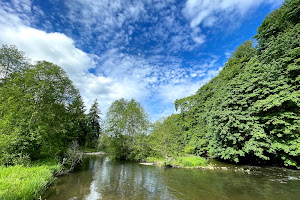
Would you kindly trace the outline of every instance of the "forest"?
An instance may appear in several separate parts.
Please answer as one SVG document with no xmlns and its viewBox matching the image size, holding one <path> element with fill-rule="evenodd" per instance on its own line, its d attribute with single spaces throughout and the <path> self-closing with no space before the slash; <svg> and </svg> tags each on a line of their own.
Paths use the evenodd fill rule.
<svg viewBox="0 0 300 200">
<path fill-rule="evenodd" d="M 142 105 L 134 99 L 118 99 L 111 104 L 102 123 L 101 119 L 100 102 L 96 99 L 88 112 L 80 94 L 61 67 L 46 61 L 37 61 L 34 65 L 25 55 L 14 46 L 4 45 L 0 48 L 0 162 L 2 168 L 22 165 L 31 166 L 40 161 L 50 160 L 59 163 L 67 156 L 68 149 L 75 143 L 83 150 L 105 151 L 117 159 L 153 162 L 161 160 L 167 165 L 176 166 L 192 166 L 205 165 L 205 157 L 215 158 L 228 162 L 257 165 L 278 165 L 300 169 L 300 23 L 299 0 L 286 0 L 281 8 L 269 14 L 258 29 L 253 39 L 245 42 L 239 46 L 216 77 L 204 85 L 193 95 L 175 101 L 175 107 L 180 113 L 169 116 L 152 123 Z"/>
</svg>

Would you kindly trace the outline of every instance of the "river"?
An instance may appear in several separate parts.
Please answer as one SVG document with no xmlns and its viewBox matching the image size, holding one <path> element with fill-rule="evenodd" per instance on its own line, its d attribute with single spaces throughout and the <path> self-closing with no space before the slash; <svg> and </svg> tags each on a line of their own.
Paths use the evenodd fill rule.
<svg viewBox="0 0 300 200">
<path fill-rule="evenodd" d="M 132 162 L 111 160 L 108 156 L 102 155 L 91 155 L 83 157 L 83 163 L 75 168 L 74 172 L 56 179 L 43 195 L 42 199 L 53 200 L 96 200 L 100 199 L 109 200 L 117 200 L 122 199 L 126 200 L 143 199 L 167 199 L 174 200 L 178 199 L 195 200 L 265 200 L 296 200 L 300 199 L 300 171 L 276 167 L 248 167 L 250 171 L 245 171 L 237 170 L 237 166 L 225 164 L 228 170 L 190 169 L 184 169 L 168 168 L 153 166 L 146 166 Z M 223 164 L 217 163 L 219 166 Z"/>
</svg>

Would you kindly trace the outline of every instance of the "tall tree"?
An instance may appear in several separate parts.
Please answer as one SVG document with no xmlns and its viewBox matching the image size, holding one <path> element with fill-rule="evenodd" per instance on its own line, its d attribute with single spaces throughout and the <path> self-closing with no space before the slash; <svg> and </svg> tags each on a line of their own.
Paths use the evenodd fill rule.
<svg viewBox="0 0 300 200">
<path fill-rule="evenodd" d="M 299 0 L 286 0 L 281 8 L 271 13 L 258 29 L 258 33 L 255 37 L 258 43 L 256 54 L 251 42 L 246 42 L 242 44 L 228 61 L 220 74 L 198 90 L 195 95 L 176 101 L 175 106 L 181 110 L 180 118 L 185 130 L 184 134 L 188 145 L 194 145 L 195 152 L 204 153 L 213 157 L 236 162 L 242 161 L 256 163 L 277 163 L 300 168 L 300 92 L 300 67 L 299 47 L 300 41 Z"/>
<path fill-rule="evenodd" d="M 111 138 L 110 148 L 112 152 L 116 157 L 124 159 L 141 159 L 141 155 L 143 150 L 142 146 L 144 146 L 144 141 L 142 141 L 140 136 L 145 134 L 147 130 L 149 122 L 147 114 L 143 108 L 140 103 L 132 99 L 128 101 L 122 98 L 113 102 L 108 111 L 106 117 L 106 132 Z"/>
<path fill-rule="evenodd" d="M 71 134 L 67 137 L 68 141 L 72 141 L 77 140 L 79 145 L 81 146 L 85 145 L 85 136 L 89 134 L 91 132 L 91 128 L 88 125 L 88 118 L 86 114 L 85 115 L 86 109 L 83 100 L 79 93 L 78 94 L 74 99 L 68 106 L 67 109 L 70 116 L 69 117 L 68 130 L 73 134 Z"/>
<path fill-rule="evenodd" d="M 170 156 L 176 156 L 180 153 L 182 152 L 183 148 L 182 140 L 183 136 L 182 133 L 182 129 L 178 123 L 177 120 L 178 116 L 173 114 L 173 115 L 158 121 L 153 125 L 153 129 L 150 135 L 149 141 L 150 141 L 151 148 L 154 152 L 155 155 L 166 157 L 165 158 L 167 161 Z"/>
<path fill-rule="evenodd" d="M 68 127 L 70 117 L 70 113 L 67 108 L 78 97 L 79 93 L 74 87 L 72 82 L 67 76 L 65 72 L 58 66 L 45 61 L 41 61 L 34 65 L 28 65 L 20 72 L 16 72 L 13 78 L 8 78 L 4 87 L 0 87 L 0 112 L 2 116 L 0 119 L 0 151 L 2 162 L 7 163 L 13 162 L 13 159 L 21 155 L 27 155 L 34 160 L 44 156 L 57 156 L 63 153 L 71 138 L 76 138 Z"/>
<path fill-rule="evenodd" d="M 0 80 L 3 79 L 7 78 L 12 74 L 16 72 L 18 72 L 23 69 L 27 66 L 29 65 L 29 59 L 24 56 L 24 52 L 20 51 L 13 45 L 7 46 L 9 45 L 2 45 L 2 47 L 0 49 Z"/>
<path fill-rule="evenodd" d="M 101 112 L 99 108 L 98 100 L 96 98 L 93 103 L 88 114 L 88 124 L 91 130 L 91 131 L 87 136 L 86 141 L 87 143 L 91 143 L 99 138 L 101 133 L 100 121 L 101 119 L 100 114 L 101 116 Z"/>
</svg>

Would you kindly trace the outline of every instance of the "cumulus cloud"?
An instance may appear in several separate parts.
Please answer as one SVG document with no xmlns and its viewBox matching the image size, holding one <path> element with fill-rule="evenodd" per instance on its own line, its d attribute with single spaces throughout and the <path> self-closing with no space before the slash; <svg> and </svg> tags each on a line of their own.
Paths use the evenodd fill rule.
<svg viewBox="0 0 300 200">
<path fill-rule="evenodd" d="M 73 40 L 65 35 L 60 33 L 48 33 L 30 27 L 23 24 L 23 20 L 19 16 L 6 11 L 2 9 L 0 12 L 0 44 L 5 44 L 16 45 L 21 50 L 25 52 L 27 57 L 34 61 L 39 60 L 46 60 L 54 63 L 62 67 L 66 71 L 73 82 L 80 90 L 87 105 L 90 106 L 94 99 L 102 95 L 114 96 L 110 93 L 113 93 L 118 90 L 119 90 L 118 85 L 112 84 L 113 80 L 107 77 L 96 76 L 88 72 L 89 68 L 94 68 L 96 65 L 94 59 L 98 58 L 94 55 L 90 55 L 75 47 Z M 113 99 L 106 99 L 108 105 Z"/>
</svg>

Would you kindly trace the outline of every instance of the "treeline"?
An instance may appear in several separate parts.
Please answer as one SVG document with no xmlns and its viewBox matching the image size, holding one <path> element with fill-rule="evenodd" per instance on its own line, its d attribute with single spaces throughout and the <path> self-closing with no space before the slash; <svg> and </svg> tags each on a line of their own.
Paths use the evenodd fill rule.
<svg viewBox="0 0 300 200">
<path fill-rule="evenodd" d="M 100 113 L 96 99 L 88 114 L 85 114 L 86 110 L 79 92 L 68 77 L 63 69 L 56 65 L 45 61 L 39 61 L 34 64 L 30 64 L 29 59 L 25 57 L 23 52 L 19 51 L 15 46 L 11 46 L 3 45 L 0 49 L 0 165 L 8 165 L 23 164 L 35 160 L 47 158 L 58 158 L 63 156 L 70 144 L 76 142 L 82 146 L 88 147 L 97 145 L 97 140 L 100 134 L 101 129 L 99 123 Z"/>
<path fill-rule="evenodd" d="M 71 142 L 76 141 L 82 146 L 93 146 L 112 153 L 116 158 L 141 161 L 150 160 L 154 158 L 163 158 L 167 161 L 189 154 L 200 156 L 211 157 L 238 163 L 265 164 L 282 164 L 300 168 L 300 5 L 300 0 L 286 0 L 280 9 L 270 13 L 259 28 L 255 37 L 257 44 L 254 48 L 253 41 L 247 41 L 237 48 L 220 73 L 208 83 L 199 89 L 196 94 L 176 101 L 175 108 L 180 110 L 180 114 L 175 114 L 151 124 L 148 117 L 141 104 L 133 99 L 129 101 L 124 99 L 116 100 L 110 107 L 107 113 L 102 133 L 100 138 L 99 111 L 96 100 L 89 113 L 85 115 L 85 107 L 78 91 L 61 68 L 49 62 L 41 61 L 32 66 L 20 51 L 13 47 L 3 46 L 0 50 L 1 71 L 0 88 L 0 164 L 16 164 L 25 160 L 34 160 L 42 158 L 62 156 Z"/>
<path fill-rule="evenodd" d="M 257 44 L 254 49 L 252 41 L 247 41 L 237 48 L 219 75 L 198 90 L 196 94 L 176 101 L 174 106 L 181 111 L 178 122 L 182 125 L 185 144 L 185 148 L 196 155 L 207 155 L 229 161 L 268 164 L 272 163 L 283 164 L 287 166 L 300 166 L 300 37 L 300 0 L 291 0 L 284 2 L 281 8 L 269 14 L 259 28 L 255 37 Z"/>
<path fill-rule="evenodd" d="M 170 116 L 150 125 L 144 111 L 138 103 L 133 100 L 129 102 L 122 99 L 113 103 L 108 113 L 106 127 L 106 134 L 102 139 L 102 143 L 119 158 L 138 160 L 145 160 L 149 157 L 157 156 L 167 158 L 187 154 L 192 154 L 200 156 L 207 156 L 238 163 L 265 164 L 280 164 L 295 167 L 300 167 L 300 23 L 300 0 L 286 0 L 280 9 L 270 13 L 259 28 L 255 37 L 257 45 L 253 47 L 254 41 L 247 41 L 237 48 L 220 73 L 208 83 L 203 86 L 194 95 L 175 101 L 175 108 L 181 110 L 180 114 Z M 133 107 L 141 111 L 132 110 Z"/>
<path fill-rule="evenodd" d="M 154 123 L 151 123 L 146 112 L 140 103 L 133 99 L 129 101 L 122 98 L 113 102 L 106 115 L 105 125 L 105 129 L 100 139 L 99 148 L 110 153 L 118 159 L 141 161 L 145 161 L 151 158 L 164 159 L 167 161 L 170 158 L 174 158 L 183 154 L 182 130 L 177 120 L 178 116 L 174 115 L 160 120 Z"/>
</svg>

